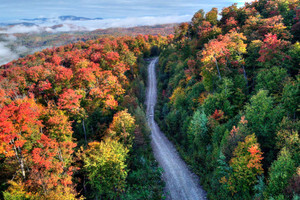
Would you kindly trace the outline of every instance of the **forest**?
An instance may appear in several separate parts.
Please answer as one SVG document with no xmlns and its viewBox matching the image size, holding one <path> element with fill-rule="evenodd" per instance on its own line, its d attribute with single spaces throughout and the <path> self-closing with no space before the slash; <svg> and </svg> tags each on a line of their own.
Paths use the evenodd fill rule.
<svg viewBox="0 0 300 200">
<path fill-rule="evenodd" d="M 298 0 L 261 0 L 250 3 L 246 3 L 244 7 L 239 7 L 235 4 L 225 8 L 219 13 L 217 7 L 206 13 L 202 9 L 195 13 L 190 23 L 182 23 L 175 31 L 173 42 L 161 52 L 158 70 L 159 101 L 156 110 L 156 120 L 165 134 L 175 143 L 181 155 L 199 177 L 209 199 L 295 199 L 300 199 L 300 162 L 299 115 L 300 95 L 299 91 L 300 81 L 299 71 L 300 67 L 300 9 Z"/>
<path fill-rule="evenodd" d="M 171 41 L 169 37 L 147 35 L 134 37 L 110 37 L 85 42 L 81 42 L 44 50 L 14 61 L 2 66 L 0 72 L 0 138 L 1 198 L 12 200 L 19 199 L 100 199 L 161 199 L 163 195 L 163 183 L 161 179 L 161 171 L 154 160 L 150 145 L 149 135 L 143 106 L 146 75 L 144 57 L 153 56 L 159 54 L 159 49 L 166 45 Z"/>
<path fill-rule="evenodd" d="M 160 56 L 157 68 L 158 100 L 155 110 L 155 118 L 161 129 L 175 145 L 182 158 L 199 177 L 208 199 L 259 200 L 300 200 L 300 140 L 299 135 L 300 75 L 300 0 L 257 0 L 239 8 L 236 3 L 219 11 L 216 7 L 206 13 L 201 8 L 190 21 L 176 26 L 173 34 L 167 36 L 131 33 L 134 36 L 102 36 L 96 39 L 94 33 L 77 37 L 87 40 L 46 49 L 0 66 L 0 199 L 11 200 L 33 200 L 120 199 L 132 200 L 141 199 L 165 199 L 162 171 L 153 155 L 145 111 L 145 93 L 147 85 L 147 65 L 150 57 Z M 157 26 L 153 32 L 170 33 L 170 26 Z M 62 34 L 61 41 L 69 41 L 69 37 Z M 144 31 L 149 29 L 137 28 L 129 31 Z M 103 30 L 104 34 L 110 34 L 110 30 Z M 25 35 L 26 42 L 32 40 Z"/>
</svg>

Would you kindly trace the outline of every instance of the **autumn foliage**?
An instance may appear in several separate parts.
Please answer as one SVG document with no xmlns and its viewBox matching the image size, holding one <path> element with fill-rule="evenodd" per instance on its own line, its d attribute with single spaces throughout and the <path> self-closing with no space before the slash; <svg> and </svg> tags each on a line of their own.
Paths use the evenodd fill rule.
<svg viewBox="0 0 300 200">
<path fill-rule="evenodd" d="M 206 190 L 209 199 L 298 199 L 300 195 L 298 188 L 299 172 L 297 168 L 299 164 L 299 67 L 300 60 L 299 41 L 299 0 L 256 0 L 245 4 L 241 6 L 236 3 L 219 11 L 215 7 L 206 13 L 201 9 L 195 13 L 190 23 L 184 23 L 178 26 L 175 32 L 173 43 L 164 49 L 160 56 L 158 75 L 158 100 L 156 112 L 156 119 L 161 129 L 175 144 L 181 155 L 201 179 L 201 183 Z"/>
<path fill-rule="evenodd" d="M 96 39 L 96 33 L 108 33 L 116 30 L 98 30 L 88 35 L 76 36 L 86 41 L 43 50 L 8 63 L 0 67 L 0 149 L 1 191 L 4 199 L 80 199 L 84 197 L 90 199 L 163 199 L 161 173 L 151 154 L 143 105 L 147 70 L 143 66 L 143 58 L 160 54 L 158 73 L 158 100 L 155 117 L 161 128 L 175 143 L 181 155 L 201 178 L 201 183 L 207 192 L 209 199 L 299 199 L 299 107 L 300 19 L 299 0 L 256 0 L 241 7 L 235 4 L 218 11 L 217 7 L 206 13 L 202 9 L 195 13 L 192 19 L 175 27 L 174 34 L 164 37 L 157 35 L 144 35 L 117 37 L 106 36 Z M 70 40 L 69 36 L 61 35 L 61 41 Z"/>
<path fill-rule="evenodd" d="M 114 113 L 123 109 L 119 105 L 133 77 L 137 76 L 138 70 L 137 59 L 151 54 L 151 47 L 158 48 L 166 43 L 166 38 L 159 36 L 144 36 L 140 35 L 135 38 L 131 37 L 107 38 L 76 43 L 56 48 L 47 49 L 11 62 L 0 67 L 0 103 L 0 161 L 11 168 L 11 172 L 7 175 L 10 180 L 3 195 L 7 199 L 76 199 L 82 197 L 82 191 L 76 192 L 75 173 L 77 177 L 76 182 L 87 181 L 80 176 L 86 173 L 90 185 L 97 195 L 113 197 L 119 196 L 124 190 L 127 173 L 126 165 L 127 152 L 132 148 L 135 128 L 135 119 L 124 110 L 115 115 L 114 120 L 109 120 Z M 121 176 L 115 179 L 112 186 L 105 186 L 105 181 L 99 184 L 94 182 L 94 174 L 99 172 L 95 169 L 88 167 L 88 163 L 102 167 L 107 166 L 107 171 L 114 170 Z M 91 117 L 97 115 L 107 116 L 108 121 L 90 125 Z M 86 146 L 90 140 L 89 147 L 79 156 L 73 155 L 77 148 Z M 101 135 L 107 134 L 105 141 L 94 133 L 94 129 L 102 130 Z M 115 176 L 103 171 L 96 176 L 106 176 L 108 181 Z M 90 157 L 97 156 L 104 160 L 102 164 L 97 160 L 92 161 Z M 119 153 L 121 157 L 117 159 L 115 164 L 111 162 Z M 115 152 L 111 151 L 118 144 L 120 149 Z M 92 142 L 94 138 L 102 140 Z M 97 153 L 91 149 L 100 149 Z M 85 171 L 79 171 L 82 166 Z M 92 131 L 95 136 L 90 136 Z M 106 124 L 111 122 L 110 127 Z M 104 156 L 105 151 L 108 157 Z M 107 127 L 105 132 L 103 127 Z"/>
</svg>

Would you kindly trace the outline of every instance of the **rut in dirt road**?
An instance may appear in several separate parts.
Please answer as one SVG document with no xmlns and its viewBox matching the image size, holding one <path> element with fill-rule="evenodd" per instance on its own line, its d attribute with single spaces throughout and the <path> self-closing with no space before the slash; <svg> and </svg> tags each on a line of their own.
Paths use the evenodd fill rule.
<svg viewBox="0 0 300 200">
<path fill-rule="evenodd" d="M 197 200 L 206 199 L 206 194 L 205 192 L 198 183 L 199 182 L 197 178 L 194 174 L 190 172 L 187 166 L 183 160 L 179 156 L 174 146 L 173 145 L 160 130 L 157 124 L 154 119 L 154 108 L 156 103 L 157 93 L 157 88 L 156 79 L 155 68 L 158 58 L 154 58 L 151 62 L 148 67 L 148 79 L 147 102 L 146 100 L 147 108 L 147 113 L 148 123 L 151 130 L 151 137 L 152 141 L 151 143 L 154 153 L 155 157 L 159 164 L 164 170 L 163 175 L 164 180 L 166 184 L 166 193 L 167 199 L 178 200 Z"/>
</svg>

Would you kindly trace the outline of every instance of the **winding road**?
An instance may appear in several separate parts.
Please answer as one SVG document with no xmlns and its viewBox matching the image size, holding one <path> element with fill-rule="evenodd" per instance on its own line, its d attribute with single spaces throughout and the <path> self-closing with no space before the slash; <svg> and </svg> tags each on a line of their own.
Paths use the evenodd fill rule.
<svg viewBox="0 0 300 200">
<path fill-rule="evenodd" d="M 197 176 L 190 172 L 185 162 L 181 159 L 176 150 L 174 146 L 166 137 L 160 130 L 157 124 L 154 119 L 154 108 L 156 103 L 157 95 L 157 85 L 156 80 L 155 67 L 158 61 L 158 58 L 154 58 L 151 62 L 148 67 L 148 83 L 147 98 L 146 102 L 147 106 L 147 116 L 148 124 L 151 130 L 151 137 L 152 141 L 151 143 L 154 153 L 155 157 L 159 164 L 164 170 L 163 174 L 163 178 L 166 184 L 165 192 L 166 192 L 167 199 L 176 200 L 199 200 L 206 199 L 206 194 L 199 184 Z"/>
</svg>

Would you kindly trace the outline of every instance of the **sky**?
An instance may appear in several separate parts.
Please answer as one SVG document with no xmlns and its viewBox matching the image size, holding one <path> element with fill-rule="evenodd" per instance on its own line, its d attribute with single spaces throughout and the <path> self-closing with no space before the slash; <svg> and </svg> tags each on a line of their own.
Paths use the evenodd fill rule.
<svg viewBox="0 0 300 200">
<path fill-rule="evenodd" d="M 63 15 L 72 15 L 93 18 L 99 17 L 106 18 L 126 18 L 130 17 L 161 16 L 171 16 L 192 15 L 200 9 L 209 10 L 213 7 L 222 8 L 236 2 L 242 5 L 247 0 L 0 0 L 0 22 L 6 22 L 14 20 L 26 18 L 47 17 L 55 17 Z"/>
</svg>

